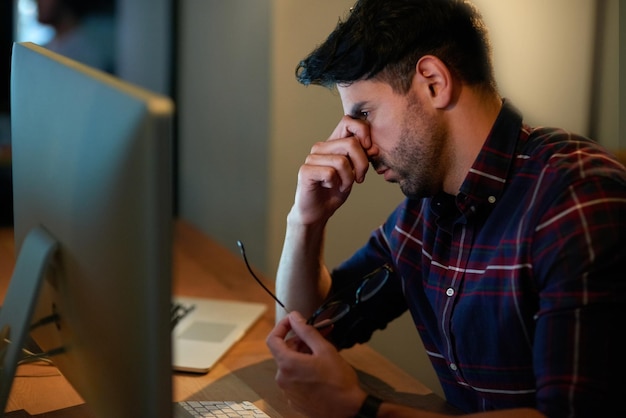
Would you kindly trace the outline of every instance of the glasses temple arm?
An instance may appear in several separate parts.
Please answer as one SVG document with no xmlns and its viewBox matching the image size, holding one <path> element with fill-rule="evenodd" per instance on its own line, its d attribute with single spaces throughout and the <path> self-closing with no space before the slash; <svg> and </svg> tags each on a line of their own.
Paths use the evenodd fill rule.
<svg viewBox="0 0 626 418">
<path fill-rule="evenodd" d="M 237 244 L 239 247 L 246 266 L 249 272 L 258 283 L 286 312 L 289 312 L 285 306 L 274 294 L 271 290 L 267 288 L 263 282 L 259 279 L 252 269 L 248 261 L 244 247 L 242 242 L 238 240 Z"/>
</svg>

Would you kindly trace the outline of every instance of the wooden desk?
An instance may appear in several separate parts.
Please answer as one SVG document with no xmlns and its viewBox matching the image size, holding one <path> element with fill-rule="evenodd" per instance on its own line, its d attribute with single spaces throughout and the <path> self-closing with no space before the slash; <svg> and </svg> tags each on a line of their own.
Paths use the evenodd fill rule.
<svg viewBox="0 0 626 418">
<path fill-rule="evenodd" d="M 203 375 L 174 373 L 173 401 L 189 399 L 251 400 L 272 417 L 294 417 L 298 416 L 289 406 L 274 381 L 276 370 L 274 362 L 265 344 L 265 337 L 274 325 L 273 302 L 249 275 L 241 258 L 212 241 L 185 221 L 177 221 L 175 227 L 173 291 L 176 295 L 236 299 L 268 303 L 269 310 L 242 340 L 234 346 L 212 371 Z M 76 417 L 87 418 L 91 416 L 81 398 L 54 366 L 19 366 L 8 404 L 6 416 L 12 418 L 32 417 L 51 418 L 67 418 Z M 455 411 L 430 390 L 394 365 L 367 345 L 362 345 L 344 351 L 343 355 L 357 369 L 363 385 L 367 390 L 384 398 L 434 411 L 455 413 Z M 0 301 L 4 298 L 15 260 L 12 229 L 0 229 Z"/>
</svg>

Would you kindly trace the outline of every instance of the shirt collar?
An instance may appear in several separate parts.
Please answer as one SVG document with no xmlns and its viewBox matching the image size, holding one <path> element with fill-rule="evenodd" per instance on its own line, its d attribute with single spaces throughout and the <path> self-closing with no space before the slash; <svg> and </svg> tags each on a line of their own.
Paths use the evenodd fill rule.
<svg viewBox="0 0 626 418">
<path fill-rule="evenodd" d="M 513 162 L 522 126 L 522 115 L 512 104 L 505 100 L 499 114 L 483 146 L 461 186 L 459 194 L 456 199 L 459 210 L 467 216 L 476 213 L 481 213 L 485 210 L 490 211 L 493 205 L 497 203 L 505 187 L 510 167 Z"/>
</svg>

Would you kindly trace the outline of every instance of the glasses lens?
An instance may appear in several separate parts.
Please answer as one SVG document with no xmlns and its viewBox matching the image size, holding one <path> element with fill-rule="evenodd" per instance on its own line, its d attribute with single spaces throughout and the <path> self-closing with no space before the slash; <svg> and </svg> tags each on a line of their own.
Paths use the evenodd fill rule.
<svg viewBox="0 0 626 418">
<path fill-rule="evenodd" d="M 323 306 L 316 312 L 313 318 L 312 322 L 313 326 L 322 324 L 327 325 L 331 324 L 336 322 L 346 315 L 350 311 L 350 306 L 343 302 L 336 301 Z"/>
<path fill-rule="evenodd" d="M 307 322 L 313 326 L 321 328 L 333 324 L 341 319 L 349 313 L 352 307 L 350 304 L 337 299 L 323 305 L 311 316 Z M 375 295 L 385 284 L 392 270 L 388 265 L 385 265 L 375 270 L 363 278 L 359 287 L 356 292 L 354 304 L 366 301 Z"/>
<path fill-rule="evenodd" d="M 385 266 L 381 268 L 376 270 L 365 277 L 360 287 L 358 288 L 356 296 L 357 302 L 364 302 L 372 297 L 383 287 L 387 280 L 389 276 L 389 269 Z"/>
</svg>

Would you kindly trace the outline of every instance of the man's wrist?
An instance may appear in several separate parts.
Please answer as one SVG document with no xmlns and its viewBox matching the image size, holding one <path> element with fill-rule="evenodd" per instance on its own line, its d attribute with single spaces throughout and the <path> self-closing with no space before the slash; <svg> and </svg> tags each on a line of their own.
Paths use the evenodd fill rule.
<svg viewBox="0 0 626 418">
<path fill-rule="evenodd" d="M 383 401 L 380 399 L 372 395 L 367 395 L 364 401 L 356 415 L 355 418 L 377 418 L 379 408 Z"/>
</svg>

